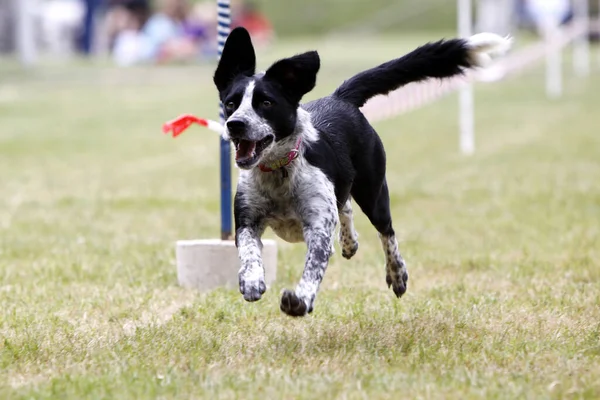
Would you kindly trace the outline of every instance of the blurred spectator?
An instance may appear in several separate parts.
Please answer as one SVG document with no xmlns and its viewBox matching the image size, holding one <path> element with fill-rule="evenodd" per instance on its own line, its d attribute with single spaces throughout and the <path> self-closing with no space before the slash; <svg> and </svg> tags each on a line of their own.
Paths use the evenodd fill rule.
<svg viewBox="0 0 600 400">
<path fill-rule="evenodd" d="M 41 48 L 50 55 L 63 57 L 73 55 L 77 50 L 77 36 L 81 29 L 85 8 L 82 0 L 29 0 L 26 4 L 25 0 L 0 0 L 0 52 L 15 52 L 18 46 L 17 40 L 19 25 L 19 9 L 24 12 L 27 24 L 31 26 L 32 47 Z"/>
<path fill-rule="evenodd" d="M 42 46 L 46 48 L 51 54 L 62 57 L 74 54 L 77 50 L 77 36 L 80 31 L 85 11 L 84 4 L 79 0 L 48 0 L 34 2 L 33 6 L 38 12 L 37 16 L 33 16 L 39 24 L 37 28 L 40 35 Z"/>
<path fill-rule="evenodd" d="M 93 46 L 95 31 L 95 19 L 98 12 L 103 3 L 103 0 L 83 0 L 85 5 L 85 11 L 81 35 L 81 47 L 82 51 L 86 54 L 90 54 L 93 50 Z"/>
<path fill-rule="evenodd" d="M 130 65 L 140 63 L 162 63 L 176 61 L 188 61 L 196 59 L 202 54 L 203 46 L 207 44 L 208 32 L 209 27 L 192 14 L 187 0 L 158 0 L 159 6 L 158 12 L 152 15 L 145 22 L 140 18 L 125 18 L 116 24 L 118 32 L 115 36 L 115 41 L 112 50 L 114 60 L 120 65 Z"/>
<path fill-rule="evenodd" d="M 519 25 L 524 28 L 529 28 L 538 31 L 543 20 L 550 15 L 554 14 L 561 24 L 569 22 L 572 17 L 572 8 L 569 0 L 518 0 L 517 5 L 517 13 L 519 20 Z"/>
<path fill-rule="evenodd" d="M 11 18 L 13 13 L 11 0 L 0 0 L 0 54 L 9 52 L 14 51 L 15 47 L 14 26 L 13 19 Z"/>
<path fill-rule="evenodd" d="M 571 18 L 571 5 L 569 0 L 527 0 L 526 6 L 529 13 L 538 24 L 542 24 L 547 20 L 553 20 L 560 24 L 565 22 Z"/>
<path fill-rule="evenodd" d="M 264 14 L 260 12 L 258 7 L 254 1 L 248 0 L 244 0 L 233 4 L 233 15 L 232 28 L 242 26 L 246 28 L 249 32 L 255 45 L 266 45 L 270 44 L 274 37 L 274 32 L 271 24 Z"/>
<path fill-rule="evenodd" d="M 120 35 L 124 34 L 127 35 L 131 32 L 135 33 L 140 31 L 143 26 L 151 15 L 151 8 L 148 0 L 108 0 L 106 13 L 104 18 L 106 47 L 113 49 Z"/>
</svg>

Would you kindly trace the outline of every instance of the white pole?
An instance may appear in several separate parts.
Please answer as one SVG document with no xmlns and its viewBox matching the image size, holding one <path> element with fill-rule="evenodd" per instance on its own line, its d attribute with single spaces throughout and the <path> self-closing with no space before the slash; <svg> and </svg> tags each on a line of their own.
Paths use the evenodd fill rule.
<svg viewBox="0 0 600 400">
<path fill-rule="evenodd" d="M 574 0 L 574 19 L 576 25 L 582 25 L 584 33 L 580 37 L 576 39 L 575 44 L 573 58 L 573 65 L 576 75 L 581 76 L 588 76 L 590 73 L 590 52 L 589 33 L 590 29 L 589 16 L 589 5 L 588 0 Z"/>
<path fill-rule="evenodd" d="M 34 7 L 33 0 L 15 0 L 16 6 L 16 39 L 19 56 L 22 65 L 29 67 L 35 63 L 37 56 L 34 31 Z"/>
<path fill-rule="evenodd" d="M 460 151 L 464 154 L 473 154 L 475 150 L 474 129 L 474 101 L 473 84 L 469 81 L 461 90 L 459 94 L 459 115 L 460 137 Z M 459 37 L 468 38 L 472 33 L 472 7 L 471 0 L 458 0 L 458 31 Z"/>
<path fill-rule="evenodd" d="M 561 97 L 563 89 L 562 78 L 562 47 L 558 42 L 560 33 L 559 22 L 556 18 L 546 17 L 540 23 L 540 29 L 544 37 L 546 49 L 546 93 L 549 98 L 555 99 Z"/>
</svg>

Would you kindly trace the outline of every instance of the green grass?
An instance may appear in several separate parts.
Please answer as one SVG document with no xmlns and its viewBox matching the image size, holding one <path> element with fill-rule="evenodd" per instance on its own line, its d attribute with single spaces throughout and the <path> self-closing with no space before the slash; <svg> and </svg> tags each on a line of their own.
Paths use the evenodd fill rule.
<svg viewBox="0 0 600 400">
<path fill-rule="evenodd" d="M 272 22 L 277 33 L 284 36 L 303 35 L 310 33 L 314 35 L 333 32 L 339 30 L 349 30 L 367 28 L 374 28 L 378 31 L 411 32 L 416 30 L 423 31 L 456 30 L 456 1 L 452 0 L 315 0 L 289 1 L 258 0 L 261 9 Z"/>
<path fill-rule="evenodd" d="M 275 0 L 256 0 L 262 11 L 272 22 L 277 33 L 285 37 L 310 34 L 315 35 L 337 32 L 349 32 L 356 31 L 362 34 L 376 32 L 411 33 L 417 31 L 435 33 L 441 31 L 456 32 L 457 10 L 457 0 L 294 0 L 287 1 Z M 588 0 L 591 15 L 597 15 L 599 7 L 598 0 Z M 473 2 L 473 16 L 477 15 L 477 2 Z"/>
<path fill-rule="evenodd" d="M 542 68 L 499 84 L 477 84 L 477 152 L 472 158 L 458 155 L 456 95 L 407 115 L 375 124 L 386 145 L 394 221 L 410 274 L 408 293 L 398 301 L 385 284 L 383 258 L 375 231 L 359 211 L 356 218 L 361 247 L 352 262 L 341 259 L 339 248 L 324 279 L 313 315 L 293 320 L 279 312 L 279 290 L 294 287 L 303 269 L 304 246 L 280 242 L 278 280 L 259 303 L 247 304 L 236 290 L 220 290 L 204 295 L 177 286 L 173 242 L 183 238 L 218 237 L 218 140 L 213 134 L 196 128 L 175 141 L 160 134 L 161 123 L 185 111 L 214 117 L 216 93 L 210 82 L 211 66 L 125 70 L 53 67 L 26 73 L 4 66 L 0 96 L 0 398 L 269 398 L 459 398 L 600 398 L 600 138 L 599 131 L 600 79 L 597 66 L 588 81 L 567 76 L 564 99 L 552 102 L 544 99 Z M 400 53 L 430 37 L 417 36 L 401 42 L 394 40 L 317 43 L 324 60 L 318 88 L 309 98 L 328 92 L 349 74 Z M 271 58 L 317 45 L 296 40 L 260 56 L 262 68 Z M 349 46 L 361 49 L 353 54 L 335 52 Z"/>
<path fill-rule="evenodd" d="M 378 33 L 385 32 L 406 32 L 423 31 L 456 30 L 456 0 L 450 0 L 298 0 L 286 1 L 274 0 L 254 0 L 261 12 L 270 20 L 279 36 L 287 37 L 299 35 L 311 35 L 316 36 L 329 33 L 342 31 L 346 32 L 356 30 L 373 30 Z M 196 4 L 207 0 L 190 0 Z M 235 8 L 236 1 L 231 1 Z"/>
</svg>

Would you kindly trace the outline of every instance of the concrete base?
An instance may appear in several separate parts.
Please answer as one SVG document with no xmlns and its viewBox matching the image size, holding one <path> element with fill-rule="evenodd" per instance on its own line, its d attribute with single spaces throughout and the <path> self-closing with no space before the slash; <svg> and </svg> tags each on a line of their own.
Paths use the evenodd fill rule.
<svg viewBox="0 0 600 400">
<path fill-rule="evenodd" d="M 220 287 L 239 288 L 238 275 L 240 263 L 234 241 L 225 241 L 214 239 L 207 240 L 181 240 L 176 242 L 176 251 L 178 282 L 183 287 L 192 288 L 202 291 L 208 291 Z M 265 281 L 268 287 L 276 279 L 277 261 L 277 246 L 275 240 L 263 240 L 262 258 L 265 271 Z"/>
</svg>

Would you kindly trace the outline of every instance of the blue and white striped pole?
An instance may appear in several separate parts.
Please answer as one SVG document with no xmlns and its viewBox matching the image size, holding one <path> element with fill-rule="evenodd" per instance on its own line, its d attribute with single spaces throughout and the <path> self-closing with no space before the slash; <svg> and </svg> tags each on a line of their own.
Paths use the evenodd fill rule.
<svg viewBox="0 0 600 400">
<path fill-rule="evenodd" d="M 229 142 L 220 137 L 220 168 L 221 188 L 221 240 L 227 240 L 231 239 L 232 233 L 232 212 L 231 195 L 232 191 L 231 176 L 231 169 L 230 146 Z M 230 0 L 217 0 L 217 34 L 218 56 L 220 59 L 224 46 L 225 42 L 230 32 L 231 19 Z M 219 102 L 219 110 L 220 122 L 224 127 L 225 121 L 225 117 L 221 102 Z"/>
</svg>

